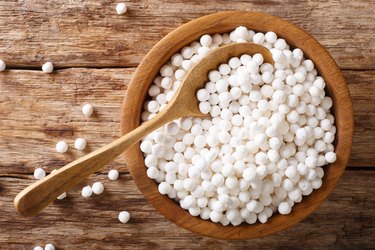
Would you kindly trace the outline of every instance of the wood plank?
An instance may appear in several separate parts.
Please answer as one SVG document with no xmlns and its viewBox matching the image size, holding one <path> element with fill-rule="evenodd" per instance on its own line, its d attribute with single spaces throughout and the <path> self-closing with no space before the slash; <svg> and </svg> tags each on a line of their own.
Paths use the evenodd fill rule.
<svg viewBox="0 0 375 250">
<path fill-rule="evenodd" d="M 375 147 L 374 142 L 375 138 L 375 134 L 373 129 L 373 125 L 375 121 L 375 71 L 352 71 L 344 70 L 343 73 L 349 88 L 352 99 L 355 121 L 355 130 L 353 144 L 349 166 L 375 166 Z"/>
<path fill-rule="evenodd" d="M 124 94 L 134 68 L 124 69 L 85 69 L 78 68 L 60 70 L 52 74 L 45 74 L 40 71 L 14 70 L 0 73 L 0 128 L 0 174 L 31 173 L 35 167 L 43 167 L 48 171 L 66 164 L 72 160 L 117 138 L 120 134 L 119 122 L 121 107 Z M 356 129 L 352 154 L 349 166 L 374 166 L 375 160 L 375 135 L 371 128 L 375 121 L 375 71 L 350 71 L 343 71 L 353 99 L 356 124 Z M 88 144 L 87 150 L 83 152 L 73 150 L 74 140 L 79 137 L 87 138 Z M 87 102 L 95 106 L 95 115 L 87 120 L 81 112 L 81 106 Z M 70 147 L 69 154 L 60 154 L 55 152 L 55 144 L 60 140 L 66 140 Z M 108 167 L 117 167 L 121 170 L 126 167 L 121 156 Z M 104 168 L 104 172 L 109 168 Z"/>
<path fill-rule="evenodd" d="M 52 241 L 59 249 L 85 249 L 89 247 L 96 249 L 171 249 L 186 246 L 190 249 L 246 249 L 250 244 L 254 249 L 287 248 L 301 245 L 306 248 L 319 249 L 351 249 L 374 248 L 375 220 L 375 171 L 361 171 L 352 170 L 346 171 L 343 178 L 332 194 L 322 206 L 308 218 L 286 231 L 259 239 L 236 241 L 226 241 L 212 239 L 196 235 L 178 227 L 164 218 L 151 207 L 145 200 L 127 172 L 122 174 L 117 182 L 110 182 L 104 175 L 92 176 L 87 183 L 99 180 L 103 181 L 106 189 L 104 194 L 86 199 L 80 196 L 80 187 L 74 188 L 65 200 L 57 201 L 35 218 L 23 218 L 16 213 L 12 205 L 12 200 L 16 193 L 34 181 L 27 175 L 21 175 L 10 177 L 0 177 L 1 186 L 0 193 L 0 205 L 3 211 L 0 215 L 0 223 L 6 230 L 0 230 L 0 245 L 5 248 L 20 249 L 29 249 L 37 244 L 42 245 Z M 127 209 L 131 214 L 131 221 L 127 224 L 122 224 L 117 220 L 118 212 Z"/>
<path fill-rule="evenodd" d="M 305 29 L 309 32 L 329 50 L 341 68 L 352 69 L 375 69 L 375 46 L 373 42 L 375 38 L 375 1 L 345 0 L 341 1 L 331 0 L 271 1 L 252 1 L 240 0 L 226 1 L 222 0 L 214 1 L 197 1 L 193 0 L 183 1 L 141 0 L 128 2 L 129 11 L 126 15 L 118 16 L 115 11 L 115 6 L 117 2 L 112 0 L 102 1 L 91 0 L 87 1 L 62 1 L 55 0 L 47 2 L 29 1 L 0 1 L 0 56 L 11 67 L 35 67 L 40 68 L 44 61 L 51 61 L 58 67 L 127 67 L 137 65 L 149 49 L 161 38 L 178 26 L 200 16 L 225 10 L 262 11 L 282 17 Z"/>
<path fill-rule="evenodd" d="M 1 119 L 0 124 L 0 159 L 1 173 L 29 173 L 36 167 L 46 167 L 49 171 L 85 154 L 107 143 L 120 136 L 119 122 L 121 107 L 127 84 L 134 69 L 107 69 L 103 70 L 85 69 L 71 69 L 58 71 L 52 74 L 44 74 L 40 71 L 34 71 L 14 70 L 0 73 L 0 115 Z M 85 102 L 91 103 L 94 107 L 94 115 L 86 120 L 80 109 Z M 55 145 L 59 140 L 64 140 L 68 143 L 70 148 L 67 154 L 60 154 L 55 152 Z M 83 151 L 74 150 L 74 140 L 79 137 L 87 139 L 87 148 Z M 117 160 L 110 165 L 115 166 L 125 166 Z"/>
</svg>

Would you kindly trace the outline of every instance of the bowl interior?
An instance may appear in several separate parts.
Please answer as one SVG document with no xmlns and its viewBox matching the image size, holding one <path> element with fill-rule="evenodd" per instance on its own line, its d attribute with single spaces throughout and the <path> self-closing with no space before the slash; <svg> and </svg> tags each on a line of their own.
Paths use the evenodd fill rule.
<svg viewBox="0 0 375 250">
<path fill-rule="evenodd" d="M 337 155 L 337 161 L 324 167 L 325 174 L 322 187 L 303 199 L 301 203 L 296 204 L 289 215 L 274 214 L 265 224 L 257 223 L 252 225 L 224 226 L 192 216 L 178 204 L 170 198 L 159 193 L 155 181 L 147 177 L 143 156 L 139 148 L 139 144 L 134 145 L 124 153 L 127 164 L 135 182 L 144 195 L 153 206 L 167 218 L 176 224 L 186 229 L 199 234 L 215 238 L 228 239 L 246 239 L 264 236 L 290 227 L 310 214 L 327 198 L 342 175 L 349 158 L 352 142 L 354 125 L 351 98 L 343 77 L 337 65 L 327 51 L 312 37 L 303 30 L 284 20 L 264 13 L 256 13 L 232 11 L 228 11 L 209 15 L 191 21 L 174 30 L 157 43 L 148 53 L 141 62 L 131 80 L 124 100 L 121 121 L 122 134 L 125 134 L 140 125 L 140 116 L 144 102 L 147 96 L 147 91 L 153 80 L 158 74 L 160 66 L 167 62 L 172 55 L 204 34 L 224 33 L 233 30 L 239 26 L 245 26 L 250 29 L 261 32 L 273 31 L 280 37 L 285 39 L 290 46 L 300 48 L 306 57 L 313 61 L 318 72 L 325 80 L 327 85 L 326 90 L 333 101 L 333 112 L 337 129 L 335 144 L 335 151 Z"/>
</svg>

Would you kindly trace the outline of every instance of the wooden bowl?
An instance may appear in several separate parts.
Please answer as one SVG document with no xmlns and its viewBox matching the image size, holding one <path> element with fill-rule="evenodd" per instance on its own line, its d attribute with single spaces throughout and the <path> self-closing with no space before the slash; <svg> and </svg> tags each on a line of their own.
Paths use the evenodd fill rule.
<svg viewBox="0 0 375 250">
<path fill-rule="evenodd" d="M 224 33 L 233 30 L 239 26 L 245 26 L 250 29 L 261 32 L 274 31 L 278 36 L 283 38 L 293 47 L 298 47 L 304 52 L 305 56 L 313 61 L 319 73 L 325 80 L 327 84 L 326 90 L 333 100 L 333 110 L 337 131 L 335 143 L 335 151 L 337 155 L 337 162 L 324 167 L 325 174 L 322 187 L 303 199 L 301 203 L 296 204 L 289 215 L 274 214 L 265 224 L 257 223 L 252 225 L 244 224 L 237 226 L 224 226 L 192 216 L 177 203 L 168 197 L 160 194 L 155 181 L 147 177 L 144 162 L 144 158 L 139 148 L 139 144 L 133 146 L 125 152 L 125 156 L 127 164 L 134 180 L 144 195 L 153 206 L 169 220 L 186 229 L 199 234 L 215 238 L 226 239 L 246 239 L 265 236 L 285 229 L 302 220 L 316 209 L 330 194 L 342 175 L 348 161 L 352 144 L 354 125 L 352 104 L 349 92 L 343 77 L 336 63 L 326 50 L 312 37 L 303 30 L 284 20 L 264 13 L 255 13 L 232 11 L 228 11 L 209 15 L 191 21 L 174 30 L 158 42 L 148 53 L 141 62 L 131 80 L 123 104 L 121 123 L 122 133 L 125 134 L 140 125 L 140 117 L 144 102 L 147 96 L 147 91 L 153 80 L 158 74 L 160 66 L 167 62 L 170 57 L 184 46 L 198 39 L 204 34 Z"/>
</svg>

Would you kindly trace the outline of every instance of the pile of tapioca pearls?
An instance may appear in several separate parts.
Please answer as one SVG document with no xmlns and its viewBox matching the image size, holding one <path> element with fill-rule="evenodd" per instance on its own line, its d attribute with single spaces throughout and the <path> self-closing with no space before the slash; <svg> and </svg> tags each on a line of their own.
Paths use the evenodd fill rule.
<svg viewBox="0 0 375 250">
<path fill-rule="evenodd" d="M 156 77 L 148 92 L 150 100 L 145 103 L 142 121 L 149 120 L 162 110 L 171 99 L 189 70 L 212 50 L 224 44 L 236 42 L 253 42 L 264 46 L 271 51 L 275 65 L 265 63 L 261 54 L 249 55 L 231 58 L 228 62 L 209 72 L 209 79 L 204 88 L 197 92 L 201 113 L 211 114 L 212 119 L 182 118 L 168 124 L 149 135 L 142 141 L 140 148 L 144 153 L 148 176 L 159 183 L 159 192 L 175 200 L 192 215 L 223 224 L 236 226 L 244 222 L 252 224 L 257 221 L 264 223 L 276 212 L 286 215 L 290 213 L 294 204 L 302 201 L 302 197 L 311 194 L 313 190 L 322 187 L 323 166 L 336 160 L 333 143 L 335 136 L 334 116 L 329 113 L 333 103 L 330 97 L 325 96 L 325 82 L 317 73 L 311 60 L 304 59 L 302 51 L 298 48 L 291 50 L 285 40 L 279 37 L 273 32 L 257 33 L 244 27 L 238 27 L 229 34 L 204 35 L 197 41 L 186 47 L 171 57 L 168 63 L 161 67 L 160 76 Z"/>
</svg>

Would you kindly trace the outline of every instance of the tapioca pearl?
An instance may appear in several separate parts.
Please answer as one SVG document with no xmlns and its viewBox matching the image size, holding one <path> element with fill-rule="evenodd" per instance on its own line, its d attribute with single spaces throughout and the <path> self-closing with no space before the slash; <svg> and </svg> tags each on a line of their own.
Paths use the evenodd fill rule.
<svg viewBox="0 0 375 250">
<path fill-rule="evenodd" d="M 208 75 L 209 80 L 213 82 L 217 82 L 221 77 L 221 75 L 219 71 L 215 70 L 211 70 Z"/>
<path fill-rule="evenodd" d="M 183 60 L 184 60 L 183 56 L 179 53 L 174 54 L 171 58 L 171 63 L 172 65 L 177 67 L 180 66 L 181 66 Z"/>
<path fill-rule="evenodd" d="M 251 56 L 247 54 L 244 54 L 240 56 L 240 60 L 242 65 L 245 66 L 246 66 L 248 62 L 252 60 L 252 57 Z"/>
<path fill-rule="evenodd" d="M 274 43 L 274 47 L 279 50 L 283 50 L 287 48 L 287 45 L 285 40 L 281 38 L 278 38 Z"/>
<path fill-rule="evenodd" d="M 253 42 L 256 44 L 261 44 L 259 45 L 263 44 L 263 43 L 265 39 L 265 35 L 262 33 L 256 33 L 253 37 Z"/>
<path fill-rule="evenodd" d="M 332 107 L 333 103 L 332 99 L 329 97 L 324 97 L 321 102 L 320 104 L 323 109 L 328 110 Z"/>
<path fill-rule="evenodd" d="M 208 47 L 212 44 L 212 40 L 213 40 L 211 36 L 207 34 L 202 36 L 201 35 L 200 42 L 201 46 Z"/>
<path fill-rule="evenodd" d="M 266 33 L 265 36 L 265 41 L 269 43 L 275 43 L 277 39 L 277 37 L 276 33 L 275 33 L 271 31 L 270 31 Z"/>
<path fill-rule="evenodd" d="M 186 72 L 187 71 L 191 70 L 194 65 L 194 63 L 190 60 L 183 60 L 181 63 L 182 70 L 183 68 Z"/>
<path fill-rule="evenodd" d="M 335 138 L 334 137 L 334 133 L 329 131 L 327 132 L 325 132 L 323 136 L 323 139 L 325 143 L 329 144 L 333 142 Z"/>
<path fill-rule="evenodd" d="M 243 26 L 241 26 L 237 27 L 234 31 L 235 37 L 237 38 L 236 40 L 240 39 L 244 40 L 248 40 L 249 39 L 249 35 L 248 30 L 247 28 Z"/>
<path fill-rule="evenodd" d="M 194 51 L 193 50 L 190 46 L 185 46 L 183 49 L 182 47 L 181 54 L 182 55 L 184 59 L 190 59 L 193 55 Z"/>
<path fill-rule="evenodd" d="M 278 79 L 282 81 L 286 81 L 285 80 L 287 76 L 286 72 L 284 71 L 286 70 L 276 70 L 274 74 L 274 78 Z"/>
<path fill-rule="evenodd" d="M 328 152 L 325 154 L 325 158 L 328 163 L 332 163 L 336 161 L 337 157 L 335 152 Z"/>
<path fill-rule="evenodd" d="M 315 78 L 317 79 L 313 82 L 314 86 L 315 86 L 322 90 L 324 89 L 326 85 L 323 79 L 321 78 Z"/>
<path fill-rule="evenodd" d="M 241 66 L 241 62 L 239 58 L 237 57 L 233 57 L 229 59 L 228 64 L 229 65 L 231 69 L 236 69 Z"/>
</svg>

